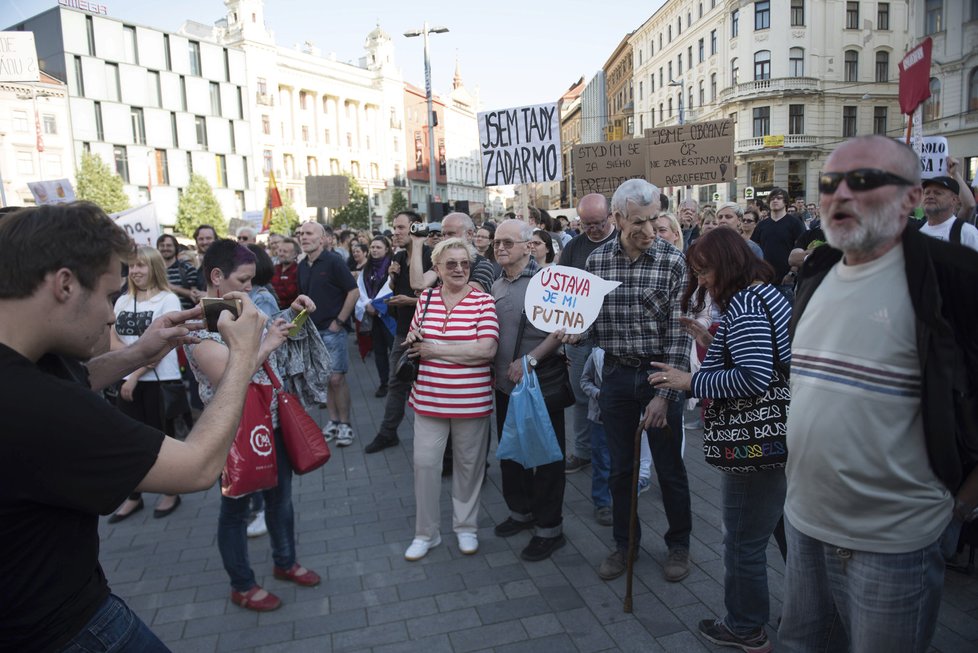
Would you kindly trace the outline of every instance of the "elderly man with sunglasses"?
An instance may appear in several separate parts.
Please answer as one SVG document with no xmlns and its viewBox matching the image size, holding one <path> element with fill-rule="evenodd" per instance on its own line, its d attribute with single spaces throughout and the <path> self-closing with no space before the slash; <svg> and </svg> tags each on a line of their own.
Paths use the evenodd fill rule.
<svg viewBox="0 0 978 653">
<path fill-rule="evenodd" d="M 785 514 L 788 549 L 780 642 L 789 651 L 925 652 L 934 633 L 943 589 L 944 562 L 940 548 L 950 522 L 969 517 L 978 502 L 978 472 L 972 471 L 978 446 L 973 398 L 978 369 L 978 301 L 973 291 L 978 278 L 978 254 L 934 239 L 907 227 L 908 216 L 921 200 L 920 162 L 911 149 L 895 140 L 873 135 L 849 140 L 829 155 L 819 182 L 822 227 L 830 246 L 815 249 L 802 268 L 793 314 L 792 399 L 787 425 L 788 458 Z"/>
</svg>

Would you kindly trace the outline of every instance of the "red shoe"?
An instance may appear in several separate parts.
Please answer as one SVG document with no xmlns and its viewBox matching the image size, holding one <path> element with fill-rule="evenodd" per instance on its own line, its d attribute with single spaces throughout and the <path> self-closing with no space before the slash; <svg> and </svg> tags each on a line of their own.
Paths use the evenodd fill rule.
<svg viewBox="0 0 978 653">
<path fill-rule="evenodd" d="M 310 587 L 318 585 L 321 580 L 319 575 L 310 570 L 306 569 L 296 561 L 290 569 L 286 570 L 278 567 L 274 567 L 273 572 L 276 579 L 293 582 L 301 586 Z"/>
<path fill-rule="evenodd" d="M 246 592 L 231 591 L 231 602 L 246 609 L 261 612 L 273 611 L 277 609 L 281 606 L 281 601 L 278 597 L 271 593 L 266 591 L 266 596 L 261 599 L 253 599 L 255 595 L 264 589 L 257 585 Z"/>
</svg>

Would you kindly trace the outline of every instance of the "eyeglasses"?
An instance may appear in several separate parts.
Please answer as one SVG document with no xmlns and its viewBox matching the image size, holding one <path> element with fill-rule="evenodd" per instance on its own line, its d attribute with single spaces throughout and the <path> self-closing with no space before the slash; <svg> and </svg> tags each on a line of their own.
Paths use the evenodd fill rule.
<svg viewBox="0 0 978 653">
<path fill-rule="evenodd" d="M 709 274 L 713 271 L 709 269 L 698 269 L 691 267 L 690 270 L 694 277 L 698 278 L 702 278 Z"/>
<path fill-rule="evenodd" d="M 246 242 L 250 240 L 251 239 L 247 236 L 238 236 L 237 239 L 240 242 Z"/>
<path fill-rule="evenodd" d="M 531 247 L 543 246 L 544 243 L 541 241 L 537 241 L 531 240 L 527 242 L 527 245 Z"/>
<path fill-rule="evenodd" d="M 526 240 L 522 240 L 516 241 L 508 239 L 502 240 L 493 240 L 492 244 L 494 249 L 500 249 L 509 250 L 513 248 L 515 244 L 520 244 L 529 242 Z"/>
<path fill-rule="evenodd" d="M 819 178 L 819 193 L 830 194 L 834 193 L 844 178 L 850 190 L 857 192 L 872 190 L 887 185 L 913 186 L 914 182 L 884 170 L 865 168 L 841 172 L 823 172 Z"/>
<path fill-rule="evenodd" d="M 742 218 L 741 221 L 743 223 L 752 223 L 750 224 L 756 223 L 756 220 L 752 218 Z"/>
<path fill-rule="evenodd" d="M 459 269 L 466 270 L 470 268 L 470 261 L 466 260 L 457 261 L 455 260 L 449 260 L 444 263 L 445 269 L 450 270 Z"/>
<path fill-rule="evenodd" d="M 599 229 L 603 229 L 608 223 L 608 217 L 598 222 L 593 222 L 589 223 L 585 222 L 581 222 L 580 226 L 583 230 L 587 231 Z"/>
</svg>

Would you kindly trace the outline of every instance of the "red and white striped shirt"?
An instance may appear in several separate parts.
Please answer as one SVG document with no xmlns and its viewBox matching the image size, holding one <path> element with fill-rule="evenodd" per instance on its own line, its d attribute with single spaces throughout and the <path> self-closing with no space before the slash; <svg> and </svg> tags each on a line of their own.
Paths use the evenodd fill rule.
<svg viewBox="0 0 978 653">
<path fill-rule="evenodd" d="M 492 411 L 491 360 L 474 367 L 435 358 L 421 361 L 419 375 L 410 393 L 409 404 L 417 413 L 427 416 L 445 418 L 472 418 L 488 416 Z M 448 314 L 439 287 L 425 292 L 433 293 L 421 327 L 423 339 L 436 344 L 474 341 L 481 338 L 491 338 L 498 341 L 499 333 L 494 300 L 491 295 L 472 289 Z M 418 329 L 427 295 L 422 293 L 410 329 Z"/>
</svg>

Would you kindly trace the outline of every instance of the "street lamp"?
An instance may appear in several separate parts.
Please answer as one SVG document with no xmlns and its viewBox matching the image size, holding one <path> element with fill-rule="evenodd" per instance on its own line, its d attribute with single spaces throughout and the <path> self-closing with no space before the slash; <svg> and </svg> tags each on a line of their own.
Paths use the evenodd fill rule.
<svg viewBox="0 0 978 653">
<path fill-rule="evenodd" d="M 684 125 L 684 115 L 683 92 L 683 85 L 684 83 L 682 78 L 675 80 L 670 79 L 668 85 L 674 87 L 679 87 L 680 89 L 678 108 L 679 112 L 678 125 Z"/>
<path fill-rule="evenodd" d="M 424 41 L 424 62 L 427 108 L 428 135 L 429 147 L 429 185 L 428 208 L 430 220 L 433 204 L 436 193 L 436 179 L 433 104 L 429 52 L 429 33 L 445 33 L 449 31 L 447 27 L 430 27 L 425 20 L 422 29 L 404 32 L 404 36 L 409 38 L 423 35 Z"/>
</svg>

